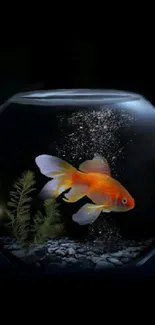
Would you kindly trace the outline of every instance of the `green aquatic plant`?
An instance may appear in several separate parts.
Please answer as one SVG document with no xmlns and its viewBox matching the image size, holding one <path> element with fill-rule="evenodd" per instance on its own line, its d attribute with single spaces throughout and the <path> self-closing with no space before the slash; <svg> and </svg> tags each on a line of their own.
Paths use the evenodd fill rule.
<svg viewBox="0 0 155 325">
<path fill-rule="evenodd" d="M 24 247 L 34 246 L 39 244 L 43 244 L 47 239 L 59 236 L 64 232 L 64 226 L 60 219 L 60 213 L 58 209 L 59 205 L 55 200 L 49 199 L 44 202 L 44 212 L 38 211 L 35 214 L 33 218 L 31 215 L 31 204 L 33 200 L 33 196 L 32 193 L 35 189 L 35 177 L 33 172 L 28 171 L 23 173 L 21 177 L 17 179 L 13 186 L 13 189 L 10 193 L 10 198 L 7 204 L 7 213 L 8 219 L 6 225 L 10 234 L 15 237 L 21 246 Z"/>
<path fill-rule="evenodd" d="M 34 223 L 32 229 L 33 235 L 34 233 L 32 245 L 36 245 L 41 244 L 47 240 L 47 239 L 60 236 L 64 233 L 64 224 L 61 222 L 60 217 L 60 213 L 58 209 L 59 205 L 55 200 L 51 199 L 47 199 L 44 203 L 44 208 L 45 214 L 39 211 L 36 214 L 34 218 Z"/>
<path fill-rule="evenodd" d="M 21 246 L 25 246 L 27 242 L 30 224 L 30 211 L 32 199 L 33 198 L 29 195 L 36 189 L 34 188 L 35 182 L 34 173 L 30 171 L 28 171 L 23 173 L 21 177 L 17 179 L 13 186 L 13 189 L 10 193 L 10 199 L 7 204 L 8 210 L 7 208 L 7 212 L 9 219 L 9 221 L 7 225 L 10 232 L 13 236 L 17 239 Z"/>
</svg>

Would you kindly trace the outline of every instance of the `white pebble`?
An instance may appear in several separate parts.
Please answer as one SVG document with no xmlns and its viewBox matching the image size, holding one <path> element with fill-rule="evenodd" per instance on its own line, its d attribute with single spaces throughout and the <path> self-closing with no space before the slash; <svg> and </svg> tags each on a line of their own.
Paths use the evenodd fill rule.
<svg viewBox="0 0 155 325">
<path fill-rule="evenodd" d="M 124 264 L 116 258 L 110 257 L 108 259 L 108 262 L 112 263 L 112 264 L 120 266 Z"/>
<path fill-rule="evenodd" d="M 114 265 L 110 263 L 109 263 L 106 261 L 100 261 L 96 264 L 95 268 L 99 269 L 100 268 L 109 268 L 114 267 Z"/>
<path fill-rule="evenodd" d="M 76 253 L 74 249 L 73 248 L 69 248 L 68 251 L 69 256 L 70 255 L 74 255 Z"/>
</svg>

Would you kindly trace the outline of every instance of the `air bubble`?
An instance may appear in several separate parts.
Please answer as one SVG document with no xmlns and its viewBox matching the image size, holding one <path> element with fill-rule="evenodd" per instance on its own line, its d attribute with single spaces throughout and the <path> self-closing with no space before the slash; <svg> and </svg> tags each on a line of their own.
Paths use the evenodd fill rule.
<svg viewBox="0 0 155 325">
<path fill-rule="evenodd" d="M 59 117 L 59 121 L 58 121 L 61 125 L 61 142 L 55 142 L 56 147 L 59 157 L 63 156 L 72 163 L 75 161 L 84 160 L 93 158 L 95 152 L 102 154 L 108 161 L 115 163 L 117 156 L 123 156 L 122 152 L 124 148 L 120 148 L 120 142 L 118 138 L 118 134 L 119 128 L 124 127 L 130 127 L 131 123 L 133 123 L 135 119 L 134 115 L 122 110 L 122 115 L 118 118 L 114 112 L 106 106 L 97 111 L 95 110 L 90 111 L 82 110 L 73 112 L 68 118 L 63 114 Z M 74 130 L 74 132 L 68 134 L 66 124 Z"/>
</svg>

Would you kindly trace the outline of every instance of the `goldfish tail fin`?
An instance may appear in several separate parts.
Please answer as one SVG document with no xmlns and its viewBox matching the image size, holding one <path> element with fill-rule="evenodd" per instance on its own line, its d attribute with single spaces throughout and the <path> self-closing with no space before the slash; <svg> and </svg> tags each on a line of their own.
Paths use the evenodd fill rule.
<svg viewBox="0 0 155 325">
<path fill-rule="evenodd" d="M 74 221 L 80 225 L 84 225 L 91 224 L 97 219 L 101 212 L 103 208 L 103 205 L 99 205 L 91 204 L 87 203 L 78 210 L 77 213 L 72 216 L 72 220 Z"/>
<path fill-rule="evenodd" d="M 55 199 L 62 193 L 71 187 L 72 185 L 71 181 L 64 176 L 65 177 L 61 176 L 59 177 L 57 176 L 52 180 L 46 183 L 44 187 L 42 189 L 39 194 L 39 197 L 44 200 L 51 198 Z"/>
<path fill-rule="evenodd" d="M 72 177 L 73 173 L 77 170 L 72 165 L 59 158 L 53 156 L 47 155 L 41 155 L 37 157 L 36 157 L 35 161 L 37 166 L 39 167 L 41 173 L 46 176 L 50 178 L 53 178 L 53 180 L 49 181 L 42 189 L 39 195 L 42 199 L 52 198 L 56 198 L 63 192 L 68 189 L 72 186 Z"/>
<path fill-rule="evenodd" d="M 50 178 L 53 178 L 57 176 L 66 176 L 67 174 L 70 175 L 77 169 L 72 166 L 72 165 L 61 159 L 57 157 L 49 155 L 44 155 L 41 155 L 35 158 L 35 162 L 36 164 L 39 168 L 41 173 L 46 176 Z"/>
</svg>

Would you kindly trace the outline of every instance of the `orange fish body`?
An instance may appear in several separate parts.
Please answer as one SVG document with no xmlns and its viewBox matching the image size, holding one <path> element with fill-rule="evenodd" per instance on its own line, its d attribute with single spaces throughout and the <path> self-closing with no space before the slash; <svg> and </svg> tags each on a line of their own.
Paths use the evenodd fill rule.
<svg viewBox="0 0 155 325">
<path fill-rule="evenodd" d="M 62 193 L 70 188 L 70 191 L 64 194 L 65 198 L 63 200 L 69 203 L 74 203 L 86 195 L 94 204 L 87 203 L 83 207 L 79 209 L 77 213 L 73 215 L 72 219 L 81 225 L 88 224 L 94 222 L 101 212 L 109 212 L 113 211 L 118 212 L 124 212 L 134 208 L 135 205 L 134 200 L 126 189 L 116 180 L 112 178 L 109 165 L 105 158 L 97 154 L 92 160 L 88 160 L 79 165 L 79 170 L 78 170 L 66 162 L 56 157 L 45 155 L 38 156 L 35 161 L 42 173 L 48 177 L 53 178 L 53 180 L 48 182 L 44 187 L 40 193 L 42 198 L 46 199 L 50 197 L 57 198 Z"/>
<path fill-rule="evenodd" d="M 103 200 L 104 199 L 108 198 L 109 202 L 109 205 L 113 205 L 117 196 L 117 201 L 121 195 L 123 200 L 123 196 L 128 199 L 128 204 L 127 204 L 129 208 L 133 205 L 134 205 L 134 201 L 126 189 L 116 180 L 110 176 L 106 174 L 94 173 L 89 173 L 87 174 L 76 171 L 72 176 L 72 182 L 75 186 L 75 184 L 87 185 L 88 189 L 87 196 L 92 199 L 93 202 L 98 205 L 98 204 L 102 204 Z"/>
</svg>

